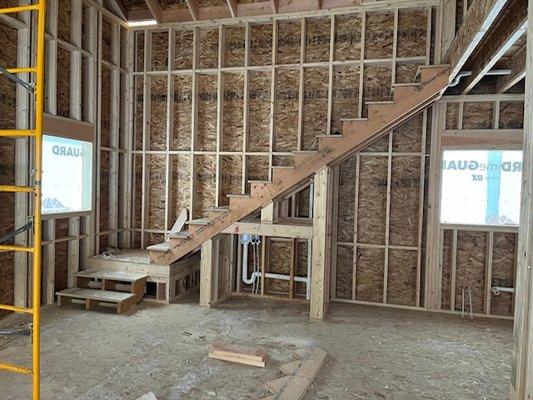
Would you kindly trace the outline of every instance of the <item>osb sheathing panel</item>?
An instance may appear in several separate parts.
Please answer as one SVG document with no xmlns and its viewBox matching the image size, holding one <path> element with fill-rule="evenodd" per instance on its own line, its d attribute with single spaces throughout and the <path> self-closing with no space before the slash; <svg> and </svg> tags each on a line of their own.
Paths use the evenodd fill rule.
<svg viewBox="0 0 533 400">
<path fill-rule="evenodd" d="M 463 116 L 463 129 L 488 129 L 493 128 L 494 116 L 494 102 L 465 102 L 463 106 L 464 111 Z"/>
<path fill-rule="evenodd" d="M 213 28 L 209 29 L 205 28 L 205 29 L 198 29 L 199 47 L 198 49 L 199 65 L 200 68 L 217 68 L 218 62 L 218 46 L 219 32 L 218 28 Z"/>
<path fill-rule="evenodd" d="M 175 30 L 175 41 L 174 58 L 173 69 L 192 69 L 193 53 L 193 39 L 194 35 L 193 31 L 185 30 Z"/>
<path fill-rule="evenodd" d="M 274 142 L 274 151 L 292 151 L 297 150 L 298 138 L 298 118 L 299 96 L 299 70 L 293 69 L 282 69 L 277 72 L 276 93 L 276 106 L 275 119 Z"/>
<path fill-rule="evenodd" d="M 227 6 L 226 0 L 198 0 L 197 2 L 199 7 L 208 7 L 223 6 Z"/>
<path fill-rule="evenodd" d="M 217 100 L 218 96 L 217 87 L 217 75 L 197 75 L 198 83 L 198 126 L 195 146 L 195 150 L 204 151 L 216 151 L 217 106 Z"/>
<path fill-rule="evenodd" d="M 354 235 L 354 215 L 355 211 L 354 206 L 355 201 L 356 171 L 356 156 L 352 156 L 339 165 L 338 201 L 337 236 L 337 240 L 343 242 L 352 242 Z"/>
<path fill-rule="evenodd" d="M 151 40 L 152 40 L 152 45 L 151 70 L 157 71 L 168 70 L 168 52 L 169 36 L 167 31 L 162 32 L 153 32 Z"/>
<path fill-rule="evenodd" d="M 229 205 L 229 198 L 225 196 L 228 194 L 237 194 L 242 192 L 242 156 L 226 155 L 221 157 L 221 180 L 222 184 L 221 191 L 221 195 L 219 201 L 219 205 Z"/>
<path fill-rule="evenodd" d="M 417 262 L 417 251 L 394 249 L 389 249 L 387 289 L 387 303 L 412 306 L 416 306 Z"/>
<path fill-rule="evenodd" d="M 110 157 L 108 151 L 100 151 L 100 167 L 99 171 L 100 177 L 100 199 L 99 203 L 100 207 L 99 215 L 100 221 L 100 232 L 107 231 L 109 228 L 109 177 Z"/>
<path fill-rule="evenodd" d="M 269 180 L 269 160 L 268 156 L 246 156 L 246 175 L 247 187 L 249 187 L 248 181 L 253 180 Z"/>
<path fill-rule="evenodd" d="M 13 295 L 14 285 L 13 252 L 0 253 L 0 304 L 13 304 L 14 299 Z M 0 138 L 0 185 L 13 185 L 15 173 L 15 141 L 10 139 Z M 0 199 L 2 206 L 0 209 L 0 221 L 2 222 L 0 228 L 0 237 L 14 230 L 14 202 L 15 196 L 10 193 L 0 193 Z M 12 122 L 6 123 L 6 117 L 14 112 L 14 104 L 10 98 L 8 102 L 0 102 L 0 128 L 12 127 Z M 5 90 L 7 78 L 0 77 L 0 87 Z M 1 94 L 4 99 L 14 92 L 1 91 Z M 0 36 L 4 30 L 0 28 Z M 7 59 L 2 56 L 4 62 Z M 3 55 L 1 49 L 0 56 Z M 0 312 L 0 317 L 3 313 L 4 312 Z"/>
<path fill-rule="evenodd" d="M 384 259 L 385 255 L 384 249 L 374 248 L 359 248 L 357 250 L 357 256 L 356 293 L 356 300 L 375 302 L 382 302 L 383 298 Z"/>
<path fill-rule="evenodd" d="M 67 288 L 67 282 L 68 260 L 68 242 L 61 242 L 55 244 L 55 284 L 54 288 L 57 292 L 63 290 Z"/>
<path fill-rule="evenodd" d="M 196 176 L 195 199 L 196 199 L 195 206 L 195 213 L 194 218 L 199 218 L 207 216 L 206 213 L 208 208 L 215 206 L 216 200 L 215 188 L 216 182 L 216 160 L 214 156 L 203 155 L 195 156 L 195 167 L 194 172 Z"/>
<path fill-rule="evenodd" d="M 172 178 L 171 207 L 171 215 L 172 217 L 168 224 L 173 224 L 174 220 L 178 217 L 182 210 L 186 209 L 190 209 L 191 179 L 192 177 L 190 164 L 191 160 L 189 155 L 171 155 L 170 157 Z"/>
<path fill-rule="evenodd" d="M 308 242 L 305 240 L 296 240 L 296 258 L 297 256 L 296 265 L 296 269 L 295 274 L 298 276 L 307 276 L 308 266 Z M 306 287 L 305 283 L 301 282 L 295 282 L 295 291 L 297 295 L 304 296 L 306 295 Z"/>
<path fill-rule="evenodd" d="M 388 65 L 370 65 L 364 68 L 363 100 L 365 103 L 369 101 L 386 101 L 391 99 L 391 80 L 392 68 Z M 364 103 L 363 113 L 366 115 L 367 105 Z"/>
<path fill-rule="evenodd" d="M 133 206 L 134 217 L 133 222 L 133 227 L 137 228 L 141 228 L 142 214 L 142 195 L 143 191 L 142 182 L 143 172 L 142 159 L 142 155 L 134 154 L 133 157 L 133 178 L 134 192 L 135 200 Z"/>
<path fill-rule="evenodd" d="M 445 125 L 446 129 L 452 130 L 455 129 L 460 129 L 459 124 L 459 114 L 460 112 L 459 103 L 447 103 L 446 106 L 446 121 Z"/>
<path fill-rule="evenodd" d="M 371 12 L 367 13 L 366 18 L 365 49 L 365 59 L 384 59 L 392 57 L 394 32 L 394 12 L 388 11 L 380 12 Z"/>
<path fill-rule="evenodd" d="M 408 57 L 425 56 L 426 54 L 427 16 L 427 9 L 410 9 L 406 10 L 398 10 L 398 32 L 397 53 L 397 57 Z"/>
<path fill-rule="evenodd" d="M 485 296 L 484 292 L 487 248 L 487 238 L 488 234 L 486 232 L 458 231 L 457 250 L 456 289 L 456 304 L 461 306 L 461 289 L 465 288 L 465 307 L 468 305 L 469 299 L 467 288 L 472 289 L 472 306 L 473 312 L 484 312 L 484 300 Z"/>
<path fill-rule="evenodd" d="M 453 238 L 453 230 L 444 230 L 442 253 L 442 278 L 441 301 L 441 308 L 444 310 L 449 310 L 451 306 L 450 300 L 451 298 L 451 288 L 452 284 L 451 279 L 452 270 Z"/>
<path fill-rule="evenodd" d="M 342 124 L 341 119 L 346 118 L 354 118 L 358 117 L 360 68 L 357 66 L 334 66 L 333 89 L 333 99 L 332 122 L 331 133 L 342 133 Z"/>
<path fill-rule="evenodd" d="M 150 125 L 149 146 L 147 146 L 149 150 L 166 150 L 167 124 L 167 84 L 168 80 L 166 76 L 153 76 L 149 78 L 151 91 L 150 94 Z"/>
<path fill-rule="evenodd" d="M 111 105 L 111 72 L 107 68 L 103 67 L 101 74 L 101 116 L 100 143 L 101 147 L 110 147 L 111 144 L 110 139 Z"/>
<path fill-rule="evenodd" d="M 56 219 L 55 224 L 55 238 L 58 239 L 66 238 L 69 234 L 69 219 L 67 218 L 59 218 L 61 219 Z"/>
<path fill-rule="evenodd" d="M 362 42 L 362 14 L 349 14 L 349 15 L 336 16 L 335 33 L 334 58 L 336 61 L 355 60 L 360 58 Z"/>
<path fill-rule="evenodd" d="M 323 18 L 311 18 L 306 21 L 306 51 L 305 58 L 306 62 L 325 62 L 329 61 L 329 54 L 331 37 L 330 18 L 325 17 Z"/>
<path fill-rule="evenodd" d="M 396 68 L 395 83 L 413 83 L 419 81 L 419 78 L 417 81 L 417 72 L 419 68 L 422 64 L 402 62 L 397 62 Z"/>
<path fill-rule="evenodd" d="M 396 128 L 393 133 L 392 142 L 392 148 L 393 152 L 408 152 L 417 153 L 421 152 L 423 147 L 422 142 L 424 126 L 424 122 L 423 113 L 419 113 Z"/>
<path fill-rule="evenodd" d="M 353 251 L 352 247 L 344 246 L 337 246 L 337 251 L 336 282 L 336 291 L 335 295 L 337 298 L 348 299 L 352 299 L 353 273 Z"/>
<path fill-rule="evenodd" d="M 66 118 L 70 117 L 70 52 L 59 47 L 57 50 L 57 114 Z"/>
<path fill-rule="evenodd" d="M 135 71 L 140 72 L 140 71 L 144 71 L 144 46 L 145 36 L 144 32 L 136 32 L 135 35 L 136 50 L 135 61 Z"/>
<path fill-rule="evenodd" d="M 102 41 L 101 45 L 102 51 L 102 59 L 109 62 L 112 62 L 112 25 L 107 19 L 103 18 L 102 21 Z"/>
<path fill-rule="evenodd" d="M 188 75 L 184 76 L 175 76 L 174 81 L 173 117 L 174 119 L 172 136 L 170 146 L 172 150 L 191 150 L 191 139 L 192 131 L 191 127 L 192 109 L 192 77 Z"/>
<path fill-rule="evenodd" d="M 273 25 L 268 23 L 266 24 L 253 24 L 250 28 L 250 65 L 268 65 L 272 64 L 272 41 Z"/>
<path fill-rule="evenodd" d="M 294 157 L 292 156 L 273 156 L 272 161 L 272 165 L 275 166 L 294 166 Z"/>
<path fill-rule="evenodd" d="M 134 77 L 134 98 L 135 96 L 134 106 L 135 114 L 133 123 L 134 123 L 133 129 L 134 131 L 134 150 L 143 150 L 143 113 L 144 93 L 143 88 L 144 86 L 142 77 Z"/>
<path fill-rule="evenodd" d="M 234 67 L 243 66 L 245 62 L 245 26 L 241 25 L 236 25 L 234 26 L 230 26 L 224 27 L 224 38 L 225 42 L 224 55 L 224 67 Z"/>
<path fill-rule="evenodd" d="M 360 161 L 359 196 L 357 226 L 359 243 L 378 244 L 384 244 L 385 236 L 385 217 L 386 211 L 387 183 L 387 157 L 381 157 L 361 156 Z"/>
<path fill-rule="evenodd" d="M 258 152 L 265 152 L 269 151 L 270 133 L 270 112 L 271 106 L 270 102 L 271 96 L 271 74 L 267 72 L 250 72 L 249 85 L 249 99 L 248 103 L 249 111 L 249 125 L 247 137 L 248 147 L 247 151 Z"/>
<path fill-rule="evenodd" d="M 241 151 L 243 146 L 243 122 L 244 100 L 244 73 L 234 74 L 227 73 L 223 75 L 224 91 L 222 145 L 222 151 Z"/>
<path fill-rule="evenodd" d="M 327 133 L 328 84 L 328 78 L 329 72 L 327 68 L 307 68 L 304 72 L 304 110 L 302 150 L 316 150 L 318 146 L 317 135 L 322 135 Z"/>
<path fill-rule="evenodd" d="M 524 102 L 501 102 L 500 105 L 499 128 L 502 129 L 522 129 L 524 126 Z"/>
<path fill-rule="evenodd" d="M 301 21 L 298 20 L 294 21 L 281 21 L 278 23 L 277 62 L 279 64 L 290 64 L 299 63 L 300 59 L 301 41 Z"/>
<path fill-rule="evenodd" d="M 146 234 L 145 232 L 145 247 L 146 247 L 164 242 L 164 235 L 159 233 L 158 233 L 147 232 Z"/>
<path fill-rule="evenodd" d="M 165 185 L 166 167 L 165 156 L 155 155 L 147 155 L 147 164 L 149 179 L 148 197 L 149 201 L 147 205 L 148 209 L 148 218 L 147 225 L 149 229 L 165 229 L 164 223 L 165 221 L 165 200 L 166 196 L 165 191 Z"/>
<path fill-rule="evenodd" d="M 420 158 L 415 156 L 393 156 L 392 161 L 391 186 L 389 239 L 391 245 L 418 246 L 418 236 L 420 197 Z"/>
<path fill-rule="evenodd" d="M 57 37 L 65 41 L 70 42 L 71 22 L 71 0 L 58 0 L 58 12 Z"/>
<path fill-rule="evenodd" d="M 514 288 L 515 286 L 516 260 L 517 258 L 516 248 L 517 244 L 517 233 L 494 233 L 492 261 L 492 279 L 491 286 L 496 286 Z M 491 299 L 491 314 L 502 315 L 513 315 L 513 293 L 501 292 L 499 295 L 492 294 Z"/>
<path fill-rule="evenodd" d="M 309 204 L 310 202 L 310 187 L 307 187 L 298 192 L 296 195 L 298 202 L 298 206 L 297 215 L 298 217 L 307 218 L 311 217 L 310 214 Z"/>
<path fill-rule="evenodd" d="M 270 238 L 269 249 L 269 265 L 268 272 L 288 275 L 290 271 L 291 256 L 292 250 L 292 240 L 282 240 L 274 238 Z M 274 292 L 289 293 L 289 281 L 285 281 L 273 279 L 269 279 L 267 287 L 270 291 Z"/>
<path fill-rule="evenodd" d="M 164 10 L 171 8 L 174 9 L 187 9 L 187 5 L 186 0 L 158 0 L 158 2 Z M 142 0 L 144 3 L 144 8 L 146 8 L 146 3 Z"/>
</svg>

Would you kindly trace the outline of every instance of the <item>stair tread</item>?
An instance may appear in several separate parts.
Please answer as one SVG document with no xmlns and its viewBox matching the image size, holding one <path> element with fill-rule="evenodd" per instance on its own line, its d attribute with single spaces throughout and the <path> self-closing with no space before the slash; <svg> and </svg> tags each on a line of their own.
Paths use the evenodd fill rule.
<svg viewBox="0 0 533 400">
<path fill-rule="evenodd" d="M 100 301 L 105 302 L 117 303 L 134 298 L 137 295 L 130 293 L 120 292 L 114 291 L 110 291 L 97 289 L 75 288 L 71 288 L 56 292 L 56 295 L 67 297 L 82 299 L 87 299 Z"/>
<path fill-rule="evenodd" d="M 285 169 L 294 168 L 294 166 L 292 165 L 276 165 L 278 166 L 273 166 L 270 168 L 275 169 Z"/>
<path fill-rule="evenodd" d="M 344 136 L 341 134 L 332 134 L 330 135 L 318 135 L 315 137 L 320 138 L 341 138 Z"/>
<path fill-rule="evenodd" d="M 394 103 L 394 101 L 392 100 L 385 100 L 381 101 L 366 101 L 365 103 L 368 105 L 393 105 Z"/>
<path fill-rule="evenodd" d="M 206 210 L 209 212 L 224 212 L 229 211 L 229 206 L 219 206 L 217 207 L 211 207 Z"/>
<path fill-rule="evenodd" d="M 79 277 L 95 279 L 102 279 L 119 281 L 126 282 L 135 282 L 142 279 L 148 278 L 148 274 L 140 274 L 118 271 L 96 270 L 83 270 L 85 271 L 80 271 L 75 274 L 76 277 Z"/>
<path fill-rule="evenodd" d="M 352 118 L 340 118 L 341 123 L 342 122 L 346 122 L 359 121 L 364 122 L 368 121 L 368 118 L 361 118 L 356 117 Z"/>
<path fill-rule="evenodd" d="M 226 194 L 226 197 L 233 198 L 249 198 L 251 197 L 250 194 L 245 194 L 242 193 L 238 194 Z"/>
<path fill-rule="evenodd" d="M 208 225 L 210 222 L 209 218 L 198 218 L 200 219 L 195 219 L 187 221 L 187 225 Z"/>
<path fill-rule="evenodd" d="M 170 238 L 188 238 L 191 236 L 191 232 L 187 231 L 180 231 L 182 232 L 171 233 L 167 236 Z"/>
<path fill-rule="evenodd" d="M 171 244 L 168 242 L 162 242 L 164 243 L 154 244 L 156 245 L 147 246 L 146 249 L 152 251 L 159 251 L 166 252 L 170 250 L 171 248 Z"/>
</svg>

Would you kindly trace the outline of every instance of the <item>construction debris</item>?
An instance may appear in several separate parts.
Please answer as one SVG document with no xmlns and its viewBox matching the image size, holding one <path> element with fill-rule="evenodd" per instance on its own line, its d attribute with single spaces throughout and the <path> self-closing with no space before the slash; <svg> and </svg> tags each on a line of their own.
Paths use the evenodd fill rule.
<svg viewBox="0 0 533 400">
<path fill-rule="evenodd" d="M 261 367 L 265 367 L 267 356 L 266 352 L 262 349 L 258 348 L 239 345 L 220 343 L 213 343 L 208 348 L 209 357 L 221 360 Z"/>
</svg>

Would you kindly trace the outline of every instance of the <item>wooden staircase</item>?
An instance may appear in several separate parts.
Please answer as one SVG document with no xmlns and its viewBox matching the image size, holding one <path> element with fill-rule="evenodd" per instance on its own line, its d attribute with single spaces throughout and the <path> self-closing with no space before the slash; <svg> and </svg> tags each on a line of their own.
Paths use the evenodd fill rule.
<svg viewBox="0 0 533 400">
<path fill-rule="evenodd" d="M 212 209 L 205 219 L 189 221 L 189 233 L 169 238 L 168 245 L 159 250 L 151 249 L 151 261 L 158 263 L 169 263 L 179 259 L 195 249 L 234 223 L 246 217 L 250 214 L 268 205 L 273 200 L 286 194 L 306 180 L 311 179 L 317 171 L 326 166 L 339 162 L 365 147 L 440 98 L 449 83 L 448 66 L 424 66 L 419 68 L 420 83 L 400 84 L 393 87 L 394 101 L 376 102 L 368 102 L 368 117 L 343 120 L 343 135 L 324 135 L 318 137 L 318 151 L 295 152 L 294 167 L 273 167 L 272 181 L 251 181 L 251 194 L 227 195 L 230 199 L 229 209 L 224 208 Z"/>
</svg>

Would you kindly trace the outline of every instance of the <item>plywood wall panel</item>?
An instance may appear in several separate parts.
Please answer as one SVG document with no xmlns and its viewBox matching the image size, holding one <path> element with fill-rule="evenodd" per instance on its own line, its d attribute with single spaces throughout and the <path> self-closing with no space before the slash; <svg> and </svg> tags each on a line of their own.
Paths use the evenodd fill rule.
<svg viewBox="0 0 533 400">
<path fill-rule="evenodd" d="M 109 193 L 110 171 L 110 156 L 108 151 L 100 151 L 100 168 L 99 172 L 100 182 L 99 205 L 100 231 L 105 231 L 109 230 L 109 218 L 110 214 L 109 209 L 109 199 L 110 191 Z"/>
<path fill-rule="evenodd" d="M 166 149 L 167 127 L 167 99 L 168 101 L 167 91 L 168 81 L 167 76 L 153 76 L 149 78 L 150 84 L 150 124 L 149 149 L 161 151 Z"/>
<path fill-rule="evenodd" d="M 174 77 L 174 88 L 173 111 L 173 128 L 170 146 L 171 150 L 191 150 L 192 126 L 191 128 L 192 112 L 192 77 L 188 75 Z"/>
<path fill-rule="evenodd" d="M 193 39 L 194 35 L 193 31 L 189 30 L 175 30 L 175 43 L 174 56 L 173 69 L 192 69 L 193 65 Z"/>
<path fill-rule="evenodd" d="M 452 275 L 453 253 L 453 230 L 444 230 L 443 238 L 442 257 L 442 276 L 441 299 L 441 308 L 445 310 L 450 310 L 451 305 L 452 287 Z"/>
<path fill-rule="evenodd" d="M 299 71 L 296 69 L 282 69 L 277 72 L 276 99 L 275 125 L 274 136 L 274 151 L 292 151 L 297 150 L 298 136 L 298 118 L 299 96 Z"/>
<path fill-rule="evenodd" d="M 335 297 L 342 299 L 352 299 L 353 273 L 353 248 L 348 246 L 337 246 L 337 253 L 336 282 L 335 286 L 336 290 Z"/>
<path fill-rule="evenodd" d="M 196 184 L 195 189 L 195 212 L 193 218 L 201 218 L 207 216 L 207 211 L 210 207 L 214 207 L 216 203 L 216 195 L 215 191 L 216 183 L 216 160 L 214 156 L 202 155 L 197 155 L 195 158 L 195 167 L 194 171 Z"/>
<path fill-rule="evenodd" d="M 200 74 L 197 75 L 198 83 L 198 126 L 195 150 L 204 151 L 216 151 L 217 106 L 217 100 L 218 96 L 217 85 L 217 75 Z"/>
<path fill-rule="evenodd" d="M 244 106 L 244 73 L 236 74 L 225 73 L 223 76 L 224 88 L 224 98 L 222 136 L 222 151 L 241 151 L 243 146 L 243 122 Z"/>
<path fill-rule="evenodd" d="M 292 245 L 290 240 L 282 240 L 274 238 L 271 238 L 269 244 L 270 255 L 269 260 L 269 267 L 268 272 L 288 275 L 289 274 L 291 259 Z M 274 292 L 289 293 L 289 281 L 269 279 L 267 288 Z"/>
<path fill-rule="evenodd" d="M 424 122 L 423 113 L 419 113 L 407 121 L 394 130 L 392 141 L 392 148 L 393 152 L 405 152 L 416 153 L 420 152 L 422 148 L 422 144 L 424 128 Z"/>
<path fill-rule="evenodd" d="M 305 87 L 304 97 L 303 114 L 304 112 L 302 147 L 303 150 L 316 150 L 318 147 L 317 135 L 323 135 L 327 133 L 328 97 L 328 78 L 329 72 L 327 68 L 308 68 L 304 70 L 304 89 Z"/>
<path fill-rule="evenodd" d="M 198 30 L 199 45 L 198 54 L 199 68 L 217 68 L 218 62 L 218 46 L 219 32 L 218 28 L 203 28 Z"/>
<path fill-rule="evenodd" d="M 257 65 L 272 65 L 272 39 L 273 27 L 271 23 L 266 23 L 264 24 L 252 24 L 250 28 L 250 65 L 254 66 Z"/>
<path fill-rule="evenodd" d="M 166 196 L 165 189 L 166 167 L 166 161 L 164 156 L 158 155 L 147 155 L 147 165 L 149 173 L 149 181 L 148 196 L 149 200 L 148 207 L 148 216 L 147 227 L 150 229 L 164 229 L 165 223 L 165 200 Z"/>
<path fill-rule="evenodd" d="M 426 56 L 427 15 L 428 9 L 402 9 L 398 11 L 398 34 L 397 57 L 407 57 Z"/>
<path fill-rule="evenodd" d="M 256 152 L 264 151 L 269 151 L 270 141 L 270 130 L 271 90 L 271 74 L 267 72 L 250 72 L 249 95 L 249 125 L 247 137 L 248 137 L 248 150 Z"/>
<path fill-rule="evenodd" d="M 388 268 L 387 291 L 387 303 L 400 305 L 415 306 L 416 302 L 417 266 L 417 251 L 407 250 L 389 249 Z"/>
<path fill-rule="evenodd" d="M 488 129 L 493 128 L 494 114 L 494 102 L 464 102 L 463 129 Z"/>
<path fill-rule="evenodd" d="M 334 66 L 333 91 L 333 99 L 332 122 L 331 133 L 342 133 L 342 124 L 341 119 L 346 118 L 356 118 L 358 117 L 360 68 L 357 66 Z"/>
<path fill-rule="evenodd" d="M 384 244 L 385 238 L 385 232 L 387 181 L 387 159 L 384 157 L 379 157 L 361 156 L 360 163 L 359 200 L 357 227 L 358 231 L 358 241 L 361 243 Z"/>
<path fill-rule="evenodd" d="M 305 62 L 324 62 L 329 61 L 330 53 L 331 29 L 331 21 L 329 17 L 324 17 L 320 18 L 313 18 L 306 21 L 306 55 Z"/>
<path fill-rule="evenodd" d="M 288 21 L 282 21 L 278 22 L 277 62 L 280 64 L 290 64 L 299 63 L 300 59 L 301 45 L 301 21 L 297 20 L 290 20 Z"/>
<path fill-rule="evenodd" d="M 171 217 L 169 223 L 173 223 L 180 214 L 182 210 L 186 209 L 190 210 L 191 180 L 192 176 L 191 171 L 191 155 L 170 155 L 172 181 L 171 196 Z"/>
<path fill-rule="evenodd" d="M 385 255 L 384 249 L 368 248 L 357 248 L 357 269 L 356 292 L 356 299 L 358 300 L 372 302 L 382 302 L 383 298 L 384 259 Z"/>
<path fill-rule="evenodd" d="M 58 47 L 57 52 L 57 115 L 67 118 L 70 117 L 70 52 Z"/>
<path fill-rule="evenodd" d="M 103 147 L 111 147 L 111 138 L 110 140 L 111 129 L 111 71 L 103 66 L 101 74 L 101 89 L 102 97 L 101 95 L 100 139 L 100 145 Z"/>
<path fill-rule="evenodd" d="M 365 58 L 370 59 L 383 59 L 392 58 L 394 30 L 394 12 L 390 11 L 368 12 L 366 18 L 365 53 Z"/>
<path fill-rule="evenodd" d="M 228 194 L 236 194 L 241 193 L 242 183 L 242 157 L 240 156 L 226 155 L 221 157 L 221 183 L 222 181 L 221 195 L 219 201 L 219 205 L 229 205 L 229 198 L 225 196 Z"/>
<path fill-rule="evenodd" d="M 356 170 L 357 160 L 356 156 L 352 156 L 339 165 L 338 199 L 337 240 L 343 242 L 352 242 L 354 235 L 355 194 L 356 184 Z"/>
<path fill-rule="evenodd" d="M 134 78 L 134 116 L 133 127 L 134 141 L 133 146 L 134 150 L 143 150 L 143 117 L 144 95 L 144 81 L 142 77 L 138 76 Z"/>
<path fill-rule="evenodd" d="M 356 60 L 360 58 L 362 43 L 362 14 L 348 14 L 344 15 L 336 16 L 335 31 L 334 59 L 337 61 Z"/>
<path fill-rule="evenodd" d="M 491 286 L 498 286 L 508 288 L 515 288 L 515 272 L 517 255 L 516 251 L 517 241 L 517 233 L 494 233 L 492 268 L 492 275 Z M 501 291 L 499 295 L 492 294 L 491 299 L 491 313 L 498 315 L 513 315 L 514 306 L 514 294 Z"/>
<path fill-rule="evenodd" d="M 228 26 L 224 27 L 225 42 L 224 57 L 224 67 L 235 67 L 244 66 L 245 62 L 245 26 L 241 25 L 237 25 L 233 26 Z"/>
<path fill-rule="evenodd" d="M 524 126 L 524 102 L 500 102 L 499 129 L 522 129 Z"/>
<path fill-rule="evenodd" d="M 151 61 L 151 70 L 156 71 L 166 71 L 168 68 L 168 57 L 169 35 L 167 31 L 163 31 L 159 32 L 152 32 L 152 46 L 151 50 L 152 54 Z"/>
</svg>

